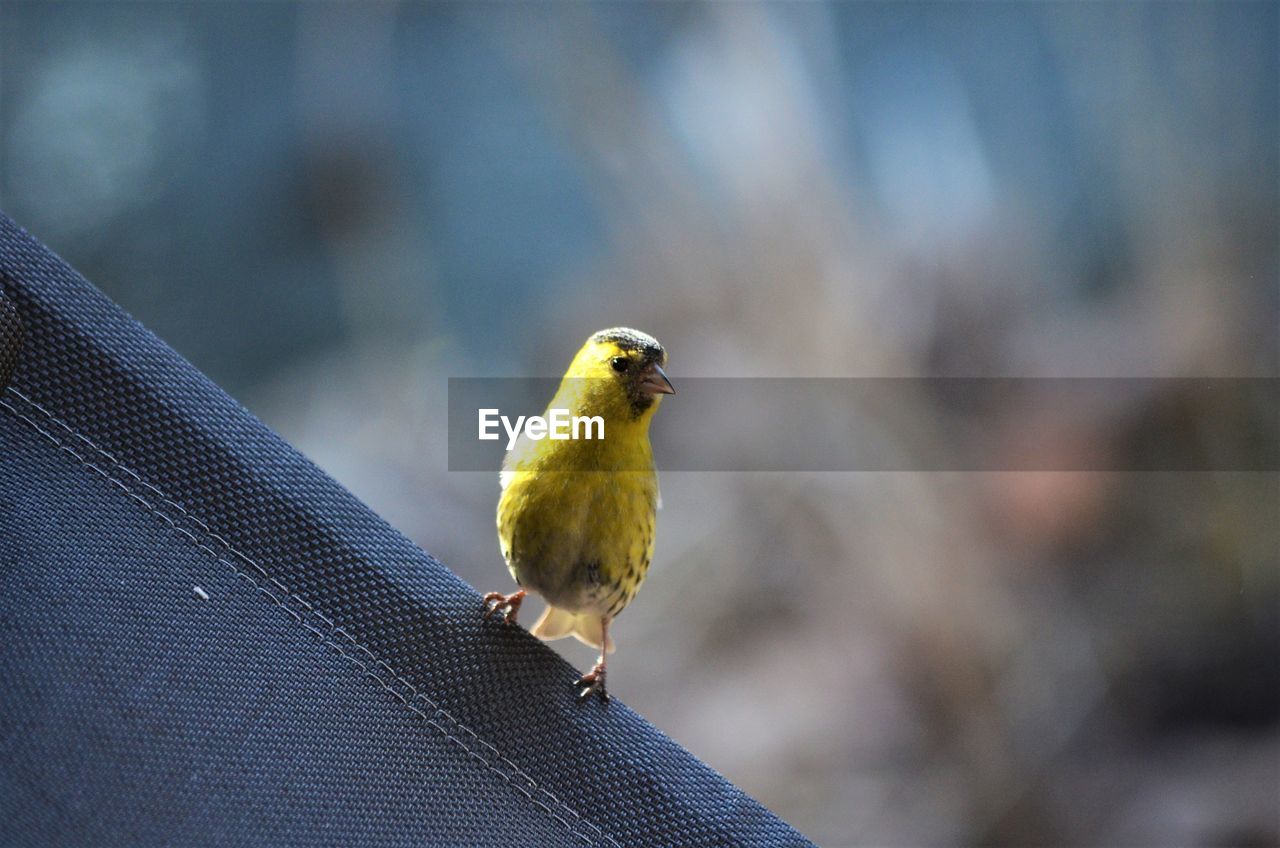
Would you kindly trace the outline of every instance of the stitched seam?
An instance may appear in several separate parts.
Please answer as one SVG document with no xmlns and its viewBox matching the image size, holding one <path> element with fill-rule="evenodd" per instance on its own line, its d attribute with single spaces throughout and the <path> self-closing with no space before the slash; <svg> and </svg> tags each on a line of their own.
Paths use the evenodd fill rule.
<svg viewBox="0 0 1280 848">
<path fill-rule="evenodd" d="M 178 513 L 226 551 L 221 555 L 161 507 L 138 494 L 126 484 L 70 446 L 4 399 L 0 399 L 0 405 L 86 468 L 101 476 L 212 558 L 225 565 L 328 646 L 431 726 L 569 831 L 570 835 L 590 841 L 598 836 L 617 848 L 623 847 L 597 825 L 585 819 L 483 739 L 432 700 L 348 632 L 287 587 L 199 519 L 110 454 L 17 389 L 9 386 L 4 393 L 20 399 L 29 409 L 67 433 L 154 496 L 155 500 Z M 469 736 L 473 743 L 497 758 L 506 768 L 500 768 L 453 733 Z M 338 635 L 369 660 L 361 661 L 335 639 Z M 373 670 L 370 664 L 379 668 L 404 689 L 397 688 Z M 557 809 L 574 818 L 578 826 L 558 813 Z M 596 837 L 576 829 L 580 826 L 594 833 Z M 415 702 L 423 703 L 432 712 L 428 713 Z M 324 629 L 310 622 L 313 617 Z M 239 566 L 228 556 L 244 564 Z"/>
</svg>

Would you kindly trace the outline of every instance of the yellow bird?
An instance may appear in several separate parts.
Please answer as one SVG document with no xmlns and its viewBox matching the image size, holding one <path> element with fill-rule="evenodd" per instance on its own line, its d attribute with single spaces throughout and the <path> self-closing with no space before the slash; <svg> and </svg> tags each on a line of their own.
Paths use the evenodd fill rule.
<svg viewBox="0 0 1280 848">
<path fill-rule="evenodd" d="M 504 461 L 501 477 L 502 493 L 497 510 L 498 533 L 504 559 L 520 590 L 506 596 L 496 591 L 485 596 L 485 618 L 496 615 L 512 623 L 528 590 L 541 595 L 550 606 L 530 631 L 541 639 L 552 640 L 571 635 L 601 651 L 597 665 L 577 682 L 580 701 L 594 692 L 606 700 L 606 655 L 615 649 L 608 632 L 611 621 L 629 604 L 646 576 L 654 548 L 659 489 L 648 432 L 662 395 L 675 392 L 663 369 L 667 354 L 657 339 L 631 328 L 613 328 L 592 334 L 574 358 L 546 412 L 566 409 L 571 416 L 603 420 L 603 438 L 585 438 L 595 434 L 589 424 L 573 438 L 533 440 L 526 429 Z"/>
</svg>

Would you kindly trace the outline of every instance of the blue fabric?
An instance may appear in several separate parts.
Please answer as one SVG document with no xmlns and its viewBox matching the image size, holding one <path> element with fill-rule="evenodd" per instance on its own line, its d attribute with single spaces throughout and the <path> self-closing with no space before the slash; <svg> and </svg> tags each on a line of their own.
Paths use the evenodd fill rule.
<svg viewBox="0 0 1280 848">
<path fill-rule="evenodd" d="M 327 477 L 12 222 L 0 215 L 0 287 L 26 331 L 9 386 L 0 396 L 0 845 L 405 845 L 548 846 L 805 845 L 802 837 L 617 701 L 576 703 L 570 693 L 577 671 L 522 631 L 481 620 L 479 595 Z"/>
</svg>

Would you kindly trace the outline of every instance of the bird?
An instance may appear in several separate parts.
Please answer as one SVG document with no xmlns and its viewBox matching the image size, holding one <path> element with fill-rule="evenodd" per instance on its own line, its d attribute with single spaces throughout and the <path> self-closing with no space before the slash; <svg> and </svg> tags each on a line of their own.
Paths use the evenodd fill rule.
<svg viewBox="0 0 1280 848">
<path fill-rule="evenodd" d="M 514 623 L 528 591 L 545 599 L 547 608 L 530 633 L 546 641 L 571 636 L 600 651 L 596 665 L 575 683 L 580 703 L 595 693 L 607 704 L 606 657 L 616 649 L 609 632 L 611 623 L 633 599 L 647 574 L 654 550 L 656 513 L 660 505 L 658 478 L 649 437 L 649 427 L 664 395 L 676 392 L 663 369 L 668 354 L 655 337 L 631 328 L 619 327 L 594 332 L 575 355 L 546 410 L 567 409 L 573 415 L 602 419 L 603 438 L 531 439 L 525 431 L 507 455 L 500 474 L 501 494 L 497 509 L 497 526 L 502 555 L 519 589 L 509 594 L 494 591 L 484 596 L 484 617 Z"/>
</svg>

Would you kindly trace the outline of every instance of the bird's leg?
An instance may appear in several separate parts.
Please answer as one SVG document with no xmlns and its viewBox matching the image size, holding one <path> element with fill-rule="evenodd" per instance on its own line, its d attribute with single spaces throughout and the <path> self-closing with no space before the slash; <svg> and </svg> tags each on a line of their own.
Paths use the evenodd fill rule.
<svg viewBox="0 0 1280 848">
<path fill-rule="evenodd" d="M 608 642 L 608 632 L 609 618 L 602 618 L 602 637 L 601 652 L 598 660 L 591 672 L 584 675 L 574 684 L 578 687 L 582 687 L 578 695 L 579 702 L 586 700 L 591 694 L 597 693 L 606 704 L 610 700 L 606 688 L 606 657 Z"/>
<path fill-rule="evenodd" d="M 484 600 L 485 609 L 484 618 L 488 619 L 496 615 L 503 621 L 509 623 L 515 623 L 518 612 L 526 594 L 525 590 L 521 589 L 509 595 L 505 595 L 499 592 L 492 592 L 485 595 Z"/>
<path fill-rule="evenodd" d="M 585 700 L 593 693 L 598 693 L 603 701 L 608 702 L 609 698 L 606 688 L 606 665 L 603 653 L 591 672 L 583 675 L 574 685 L 582 688 L 577 697 L 580 702 Z"/>
</svg>

